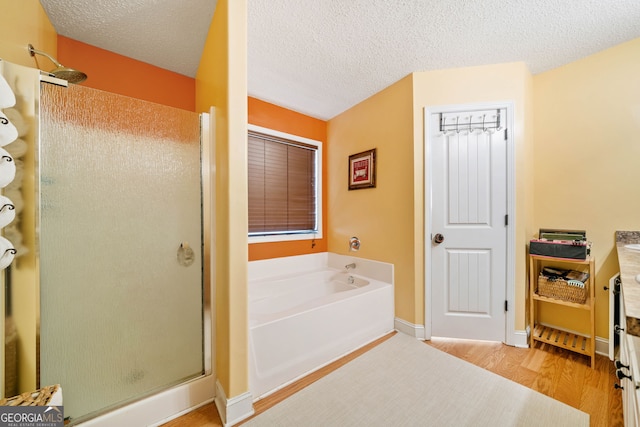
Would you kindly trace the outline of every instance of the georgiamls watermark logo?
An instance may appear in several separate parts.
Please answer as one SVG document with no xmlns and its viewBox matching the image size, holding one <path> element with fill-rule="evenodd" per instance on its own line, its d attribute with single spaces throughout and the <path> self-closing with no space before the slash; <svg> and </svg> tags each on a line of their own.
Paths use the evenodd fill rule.
<svg viewBox="0 0 640 427">
<path fill-rule="evenodd" d="M 0 427 L 64 427 L 64 413 L 63 406 L 0 406 Z"/>
</svg>

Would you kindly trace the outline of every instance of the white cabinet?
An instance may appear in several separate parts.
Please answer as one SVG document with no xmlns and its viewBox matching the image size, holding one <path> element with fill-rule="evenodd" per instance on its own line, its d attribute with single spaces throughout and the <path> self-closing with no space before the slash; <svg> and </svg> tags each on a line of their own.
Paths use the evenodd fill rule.
<svg viewBox="0 0 640 427">
<path fill-rule="evenodd" d="M 634 427 L 639 426 L 638 395 L 640 391 L 638 387 L 640 376 L 638 369 L 638 356 L 635 349 L 640 345 L 640 337 L 633 336 L 626 333 L 626 316 L 624 308 L 624 300 L 622 287 L 618 295 L 620 299 L 620 315 L 618 332 L 620 335 L 620 341 L 619 358 L 616 362 L 616 374 L 619 379 L 622 390 L 622 399 L 623 407 L 624 425 L 628 427 Z"/>
</svg>

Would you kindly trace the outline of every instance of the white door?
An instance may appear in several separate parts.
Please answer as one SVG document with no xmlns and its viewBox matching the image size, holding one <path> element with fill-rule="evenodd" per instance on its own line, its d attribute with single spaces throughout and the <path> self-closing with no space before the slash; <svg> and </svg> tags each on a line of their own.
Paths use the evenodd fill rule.
<svg viewBox="0 0 640 427">
<path fill-rule="evenodd" d="M 506 110 L 462 112 L 430 115 L 432 133 L 428 137 L 431 173 L 431 242 L 426 242 L 431 248 L 431 336 L 501 341 L 505 341 L 506 321 L 505 311 L 507 266 L 507 171 Z M 499 116 L 502 120 L 500 130 L 490 129 Z M 448 129 L 441 132 L 441 118 Z"/>
</svg>

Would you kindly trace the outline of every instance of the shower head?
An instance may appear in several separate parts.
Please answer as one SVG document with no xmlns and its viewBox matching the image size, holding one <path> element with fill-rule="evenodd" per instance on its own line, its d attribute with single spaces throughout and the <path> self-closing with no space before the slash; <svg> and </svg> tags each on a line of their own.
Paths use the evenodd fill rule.
<svg viewBox="0 0 640 427">
<path fill-rule="evenodd" d="M 28 49 L 31 56 L 34 57 L 36 54 L 44 56 L 48 59 L 55 64 L 56 68 L 48 72 L 55 77 L 66 80 L 71 83 L 80 83 L 87 79 L 87 75 L 80 71 L 71 68 L 65 67 L 61 64 L 55 59 L 51 56 L 45 52 L 37 50 L 29 43 Z"/>
<path fill-rule="evenodd" d="M 71 83 L 75 83 L 75 84 L 83 82 L 87 79 L 87 75 L 80 71 L 71 68 L 65 67 L 58 67 L 53 70 L 49 71 L 55 77 L 66 80 Z"/>
</svg>

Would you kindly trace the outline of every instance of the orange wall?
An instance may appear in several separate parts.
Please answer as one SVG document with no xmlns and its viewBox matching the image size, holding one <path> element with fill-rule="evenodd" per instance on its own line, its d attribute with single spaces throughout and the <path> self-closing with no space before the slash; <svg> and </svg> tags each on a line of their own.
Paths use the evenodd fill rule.
<svg viewBox="0 0 640 427">
<path fill-rule="evenodd" d="M 195 111 L 195 79 L 170 71 L 127 57 L 65 37 L 58 35 L 57 46 L 57 59 L 63 65 L 83 71 L 88 75 L 88 79 L 82 84 L 89 87 L 190 111 Z M 38 61 L 40 68 L 49 71 L 55 67 L 46 57 L 39 56 Z"/>
<path fill-rule="evenodd" d="M 253 98 L 249 97 L 248 102 L 248 122 L 253 125 L 259 126 L 323 142 L 323 157 L 322 161 L 323 167 L 323 181 L 322 186 L 323 214 L 323 238 L 315 240 L 315 246 L 312 247 L 312 240 L 249 244 L 249 261 L 321 252 L 327 251 L 327 206 L 328 202 L 327 193 L 327 123 L 323 121 Z"/>
</svg>

